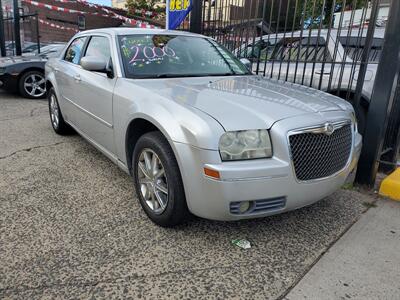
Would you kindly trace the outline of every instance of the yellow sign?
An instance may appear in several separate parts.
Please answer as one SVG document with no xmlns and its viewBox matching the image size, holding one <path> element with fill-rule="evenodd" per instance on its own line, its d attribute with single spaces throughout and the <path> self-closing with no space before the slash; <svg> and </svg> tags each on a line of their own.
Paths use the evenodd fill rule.
<svg viewBox="0 0 400 300">
<path fill-rule="evenodd" d="M 190 0 L 170 0 L 170 4 L 169 5 L 170 11 L 178 11 L 185 10 L 189 7 L 190 3 Z"/>
</svg>

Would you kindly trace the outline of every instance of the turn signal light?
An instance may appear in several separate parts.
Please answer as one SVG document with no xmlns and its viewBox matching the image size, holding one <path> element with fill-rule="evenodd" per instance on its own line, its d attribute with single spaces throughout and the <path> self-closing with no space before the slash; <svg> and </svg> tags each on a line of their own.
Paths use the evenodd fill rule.
<svg viewBox="0 0 400 300">
<path fill-rule="evenodd" d="M 218 171 L 207 168 L 204 168 L 204 174 L 215 179 L 220 179 L 220 175 Z"/>
</svg>

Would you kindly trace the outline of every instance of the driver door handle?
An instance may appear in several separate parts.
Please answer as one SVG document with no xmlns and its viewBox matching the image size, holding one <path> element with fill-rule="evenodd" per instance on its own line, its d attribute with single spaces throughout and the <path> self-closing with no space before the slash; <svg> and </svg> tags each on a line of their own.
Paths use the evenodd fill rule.
<svg viewBox="0 0 400 300">
<path fill-rule="evenodd" d="M 80 82 L 81 80 L 81 79 L 80 75 L 76 75 L 73 77 L 76 82 Z"/>
</svg>

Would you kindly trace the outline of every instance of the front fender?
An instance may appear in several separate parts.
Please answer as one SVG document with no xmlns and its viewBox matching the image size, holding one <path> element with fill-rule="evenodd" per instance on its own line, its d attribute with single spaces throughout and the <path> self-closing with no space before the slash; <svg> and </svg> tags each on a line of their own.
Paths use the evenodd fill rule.
<svg viewBox="0 0 400 300">
<path fill-rule="evenodd" d="M 113 104 L 114 132 L 117 155 L 119 159 L 125 163 L 127 162 L 125 141 L 128 127 L 133 120 L 140 118 L 148 121 L 158 128 L 170 142 L 172 149 L 174 143 L 179 143 L 188 144 L 202 149 L 217 150 L 220 136 L 225 132 L 222 126 L 214 119 L 208 115 L 192 107 L 163 97 L 146 89 L 142 88 L 124 80 L 117 80 L 114 93 Z"/>
</svg>

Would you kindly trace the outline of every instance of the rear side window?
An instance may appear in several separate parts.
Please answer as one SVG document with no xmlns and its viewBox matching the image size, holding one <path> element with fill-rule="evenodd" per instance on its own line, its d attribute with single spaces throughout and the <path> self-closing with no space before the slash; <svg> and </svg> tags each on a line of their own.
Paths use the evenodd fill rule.
<svg viewBox="0 0 400 300">
<path fill-rule="evenodd" d="M 294 37 L 293 38 L 289 37 L 281 40 L 277 45 L 274 50 L 272 57 L 272 59 L 276 60 L 291 61 L 297 61 L 297 59 L 301 62 L 314 62 L 319 63 L 324 62 L 332 62 L 332 59 L 328 49 L 327 50 L 325 39 L 322 37 L 310 37 Z"/>
<path fill-rule="evenodd" d="M 110 46 L 108 38 L 100 36 L 92 36 L 90 40 L 86 51 L 85 56 L 94 56 L 103 58 L 108 63 L 111 57 Z"/>
<path fill-rule="evenodd" d="M 86 40 L 86 37 L 81 37 L 76 39 L 70 44 L 70 45 L 67 50 L 65 55 L 64 60 L 72 63 L 77 64 L 79 63 L 83 48 L 84 45 Z"/>
<path fill-rule="evenodd" d="M 366 37 L 359 38 L 361 37 L 349 37 L 343 36 L 339 38 L 342 44 L 347 56 L 353 60 L 361 63 L 363 52 L 367 50 L 365 47 Z M 373 38 L 372 44 L 369 50 L 369 54 L 368 61 L 370 63 L 379 63 L 382 52 L 384 40 L 383 38 Z"/>
</svg>

